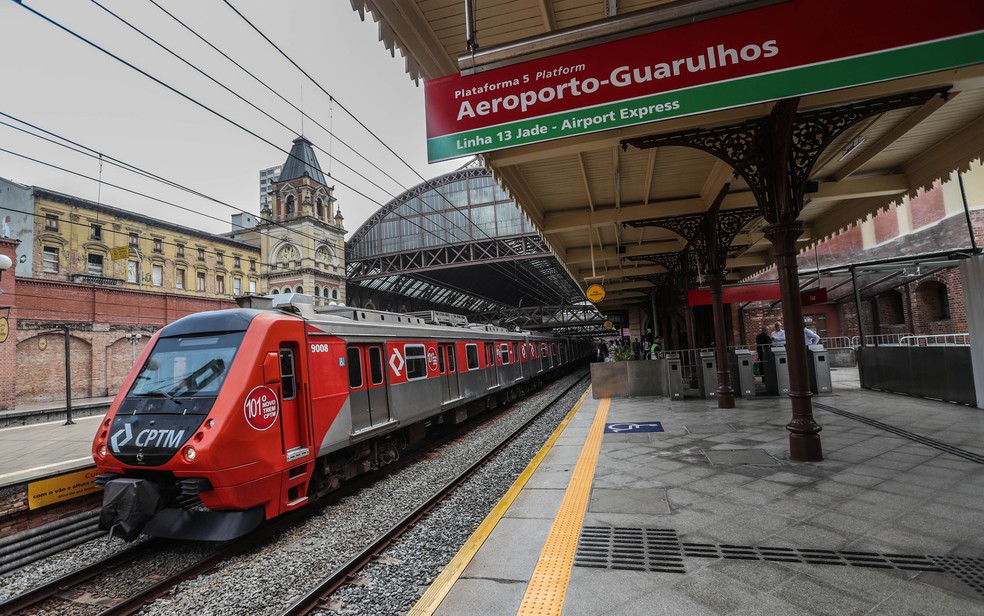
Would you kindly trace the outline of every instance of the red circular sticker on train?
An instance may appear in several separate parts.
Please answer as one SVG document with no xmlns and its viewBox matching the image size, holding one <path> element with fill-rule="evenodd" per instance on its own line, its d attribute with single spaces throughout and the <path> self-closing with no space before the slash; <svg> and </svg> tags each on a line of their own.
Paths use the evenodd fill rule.
<svg viewBox="0 0 984 616">
<path fill-rule="evenodd" d="M 432 348 L 427 350 L 427 362 L 429 367 L 432 372 L 437 372 L 439 367 L 437 354 L 436 349 Z"/>
<path fill-rule="evenodd" d="M 279 401 L 275 392 L 270 388 L 263 386 L 257 386 L 247 396 L 244 403 L 244 413 L 247 423 L 253 428 L 260 431 L 267 430 L 275 424 L 279 413 Z"/>
</svg>

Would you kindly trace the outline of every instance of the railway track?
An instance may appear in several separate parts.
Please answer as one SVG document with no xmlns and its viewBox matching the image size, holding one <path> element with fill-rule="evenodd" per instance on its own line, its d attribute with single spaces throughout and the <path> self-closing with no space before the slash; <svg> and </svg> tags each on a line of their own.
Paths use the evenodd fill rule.
<svg viewBox="0 0 984 616">
<path fill-rule="evenodd" d="M 350 482 L 321 498 L 312 506 L 274 520 L 241 539 L 221 544 L 205 543 L 181 544 L 203 548 L 201 553 L 172 557 L 167 553 L 176 551 L 172 542 L 151 539 L 65 575 L 34 589 L 0 603 L 0 614 L 62 613 L 81 614 L 133 614 L 156 599 L 166 595 L 183 582 L 206 573 L 227 560 L 271 542 L 280 533 L 319 513 L 322 509 L 358 492 L 368 485 L 411 464 L 418 459 L 432 454 L 469 431 L 479 427 L 494 415 L 477 422 L 463 425 L 425 447 L 407 454 L 398 461 Z M 319 604 L 320 598 L 330 594 L 436 506 L 499 452 L 585 377 L 581 377 L 562 390 L 536 414 L 479 460 L 392 527 L 292 606 L 285 613 L 306 613 Z M 155 568 L 151 573 L 139 573 L 141 563 L 174 559 L 182 561 L 174 566 Z M 118 583 L 107 582 L 115 577 L 131 580 L 124 597 L 117 592 Z"/>
<path fill-rule="evenodd" d="M 460 486 L 466 482 L 491 460 L 525 432 L 527 428 L 547 412 L 560 400 L 587 377 L 577 380 L 555 396 L 553 400 L 505 439 L 465 470 L 438 490 L 435 494 L 417 507 L 361 551 L 353 556 L 343 565 L 334 571 L 314 588 L 296 601 L 282 612 L 282 616 L 299 616 L 312 613 L 328 600 L 334 592 L 352 580 L 364 567 L 370 563 L 397 539 L 405 533 L 439 505 Z"/>
</svg>

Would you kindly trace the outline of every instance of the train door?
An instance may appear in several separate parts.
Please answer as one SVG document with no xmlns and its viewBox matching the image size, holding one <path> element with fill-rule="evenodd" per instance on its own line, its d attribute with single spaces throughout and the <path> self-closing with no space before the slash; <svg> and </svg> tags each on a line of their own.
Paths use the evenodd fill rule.
<svg viewBox="0 0 984 616">
<path fill-rule="evenodd" d="M 390 421 L 387 393 L 385 386 L 385 376 L 382 347 L 378 345 L 350 345 L 346 350 L 349 377 L 352 430 L 355 433 Z"/>
<path fill-rule="evenodd" d="M 486 365 L 487 369 L 486 372 L 488 376 L 488 388 L 491 389 L 499 386 L 500 382 L 499 377 L 499 371 L 496 360 L 494 344 L 486 342 L 484 345 L 485 349 Z"/>
<path fill-rule="evenodd" d="M 461 397 L 458 378 L 458 373 L 456 369 L 456 363 L 455 348 L 454 344 L 440 344 L 438 355 L 440 366 L 441 378 L 443 382 L 442 393 L 444 403 Z"/>
<path fill-rule="evenodd" d="M 292 343 L 283 343 L 279 350 L 280 375 L 282 416 L 282 437 L 283 449 L 288 461 L 304 457 L 309 451 L 306 425 L 304 420 L 302 400 L 299 394 L 300 386 L 298 382 L 298 375 L 302 372 L 298 370 L 297 359 L 297 346 Z"/>
</svg>

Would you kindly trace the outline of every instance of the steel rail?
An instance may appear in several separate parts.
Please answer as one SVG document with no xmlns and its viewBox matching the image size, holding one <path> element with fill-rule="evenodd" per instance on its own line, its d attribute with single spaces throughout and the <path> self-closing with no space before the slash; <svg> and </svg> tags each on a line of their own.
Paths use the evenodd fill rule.
<svg viewBox="0 0 984 616">
<path fill-rule="evenodd" d="M 300 616 L 312 612 L 324 598 L 329 596 L 343 586 L 364 567 L 371 562 L 385 549 L 437 506 L 458 487 L 470 478 L 490 460 L 516 439 L 558 401 L 586 378 L 587 374 L 575 381 L 556 396 L 537 413 L 473 464 L 448 483 L 426 501 L 408 514 L 387 531 L 378 536 L 373 542 L 334 571 L 318 585 L 281 613 L 284 616 Z"/>
</svg>

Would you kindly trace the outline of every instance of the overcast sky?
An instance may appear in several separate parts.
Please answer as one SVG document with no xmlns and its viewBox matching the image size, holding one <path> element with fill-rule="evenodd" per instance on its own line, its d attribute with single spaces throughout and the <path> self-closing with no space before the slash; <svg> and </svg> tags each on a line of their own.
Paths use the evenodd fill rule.
<svg viewBox="0 0 984 616">
<path fill-rule="evenodd" d="M 303 119 L 300 113 L 216 52 L 148 0 L 25 0 L 24 4 L 241 126 L 232 124 L 9 0 L 0 1 L 0 111 L 94 150 L 251 213 L 258 214 L 258 170 L 285 162 L 292 140 L 302 132 L 313 144 L 323 171 L 332 175 L 347 232 L 355 231 L 380 205 L 422 180 L 365 131 L 342 108 L 349 110 L 423 177 L 429 178 L 464 164 L 465 159 L 427 166 L 422 85 L 418 88 L 405 73 L 403 57 L 393 58 L 378 40 L 377 23 L 361 21 L 347 0 L 229 0 L 235 7 L 315 80 L 308 79 L 221 0 L 153 0 L 314 119 Z M 229 231 L 233 209 L 102 163 L 101 183 L 69 172 L 99 178 L 100 161 L 53 145 L 4 124 L 26 127 L 0 115 L 0 148 L 41 161 L 35 162 L 0 151 L 0 176 L 23 184 L 39 186 L 215 233 Z M 99 7 L 103 5 L 276 119 L 269 119 Z M 108 186 L 114 184 L 178 205 L 164 204 Z M 382 173 L 338 141 L 344 141 L 381 169 Z M 334 105 L 320 87 L 336 99 Z"/>
</svg>

